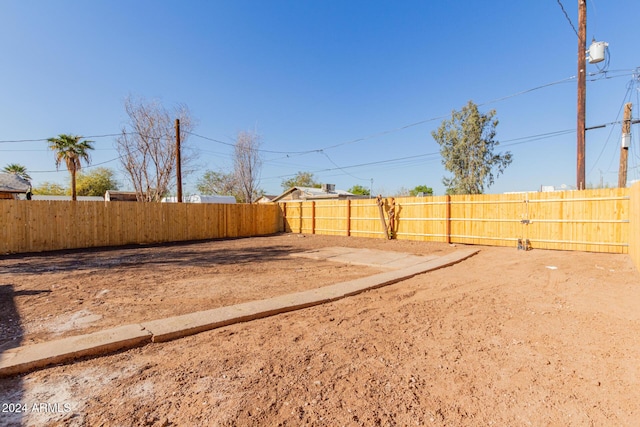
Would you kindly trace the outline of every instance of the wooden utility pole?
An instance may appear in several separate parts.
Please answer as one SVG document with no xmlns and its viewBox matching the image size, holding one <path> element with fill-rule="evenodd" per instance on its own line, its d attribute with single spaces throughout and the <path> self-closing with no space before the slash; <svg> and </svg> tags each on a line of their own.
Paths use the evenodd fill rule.
<svg viewBox="0 0 640 427">
<path fill-rule="evenodd" d="M 585 123 L 586 101 L 586 7 L 586 0 L 578 0 L 579 11 L 578 32 L 578 47 L 577 100 L 577 178 L 576 187 L 580 190 L 585 188 Z"/>
<path fill-rule="evenodd" d="M 630 138 L 632 110 L 632 104 L 628 102 L 625 106 L 623 123 L 622 128 L 622 141 L 621 146 L 620 159 L 618 183 L 618 187 L 622 188 L 626 187 L 627 181 L 628 147 L 629 145 L 625 146 L 625 140 L 630 143 Z"/>
<path fill-rule="evenodd" d="M 180 124 L 179 119 L 175 119 L 176 144 L 176 167 L 177 189 L 177 202 L 182 204 L 182 187 L 181 164 L 180 129 Z"/>
</svg>

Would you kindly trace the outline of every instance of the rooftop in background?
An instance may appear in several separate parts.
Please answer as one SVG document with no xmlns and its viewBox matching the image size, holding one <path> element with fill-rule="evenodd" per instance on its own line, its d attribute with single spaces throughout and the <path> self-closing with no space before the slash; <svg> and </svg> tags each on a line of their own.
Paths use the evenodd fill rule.
<svg viewBox="0 0 640 427">
<path fill-rule="evenodd" d="M 301 187 L 292 187 L 273 199 L 272 202 L 297 201 L 317 200 L 338 199 L 347 199 L 368 198 L 368 196 L 362 196 L 356 195 L 344 190 L 335 190 L 335 186 L 331 184 L 323 184 L 323 188 Z"/>
<path fill-rule="evenodd" d="M 28 192 L 31 188 L 31 183 L 27 180 L 15 174 L 9 173 L 0 173 L 0 192 L 7 193 L 24 193 Z"/>
<path fill-rule="evenodd" d="M 22 197 L 27 198 L 31 190 L 31 183 L 27 180 L 13 173 L 0 173 L 0 199 L 17 199 Z"/>
</svg>

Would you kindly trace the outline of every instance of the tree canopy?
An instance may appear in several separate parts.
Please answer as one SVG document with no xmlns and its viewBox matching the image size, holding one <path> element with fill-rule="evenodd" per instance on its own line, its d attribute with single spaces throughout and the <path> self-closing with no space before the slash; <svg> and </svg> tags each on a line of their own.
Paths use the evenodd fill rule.
<svg viewBox="0 0 640 427">
<path fill-rule="evenodd" d="M 3 169 L 4 172 L 14 174 L 22 178 L 27 180 L 31 180 L 31 178 L 27 171 L 26 167 L 20 164 L 14 163 L 10 164 L 7 164 Z"/>
<path fill-rule="evenodd" d="M 80 196 L 104 196 L 107 190 L 118 190 L 118 184 L 114 177 L 114 173 L 110 168 L 98 167 L 86 173 L 79 173 L 77 177 L 77 194 Z"/>
<path fill-rule="evenodd" d="M 56 168 L 58 168 L 63 161 L 71 175 L 71 194 L 74 201 L 77 199 L 76 186 L 76 173 L 82 168 L 82 161 L 89 163 L 90 159 L 89 151 L 93 150 L 92 141 L 86 140 L 82 140 L 84 137 L 77 135 L 61 134 L 57 137 L 53 137 L 48 139 L 50 149 L 54 151 Z"/>
<path fill-rule="evenodd" d="M 496 177 L 500 175 L 512 161 L 512 154 L 508 152 L 495 154 L 494 152 L 499 143 L 495 138 L 498 121 L 495 117 L 496 111 L 492 110 L 485 114 L 479 112 L 476 104 L 471 101 L 459 111 L 453 111 L 451 119 L 443 121 L 438 129 L 432 132 L 432 136 L 441 148 L 442 162 L 446 169 L 454 175 L 449 178 L 443 178 L 443 183 L 447 189 L 447 194 L 482 194 L 485 188 L 492 185 Z"/>
<path fill-rule="evenodd" d="M 62 196 L 68 193 L 67 189 L 63 186 L 57 183 L 48 182 L 44 182 L 37 186 L 32 189 L 33 195 L 49 195 Z"/>
<path fill-rule="evenodd" d="M 413 197 L 414 197 L 418 196 L 421 192 L 423 196 L 433 196 L 433 190 L 432 188 L 425 185 L 418 185 L 413 189 L 409 191 L 409 195 Z"/>
<path fill-rule="evenodd" d="M 227 173 L 208 170 L 204 174 L 197 182 L 196 187 L 199 193 L 206 195 L 232 195 L 239 201 L 239 191 L 236 178 L 234 173 Z"/>
<path fill-rule="evenodd" d="M 281 185 L 284 191 L 292 187 L 300 187 L 321 188 L 321 184 L 318 182 L 316 180 L 313 173 L 305 171 L 298 171 L 296 175 L 289 179 L 282 181 Z"/>
<path fill-rule="evenodd" d="M 361 185 L 354 185 L 347 191 L 355 195 L 362 195 L 369 196 L 370 194 L 370 189 L 365 187 Z"/>
</svg>

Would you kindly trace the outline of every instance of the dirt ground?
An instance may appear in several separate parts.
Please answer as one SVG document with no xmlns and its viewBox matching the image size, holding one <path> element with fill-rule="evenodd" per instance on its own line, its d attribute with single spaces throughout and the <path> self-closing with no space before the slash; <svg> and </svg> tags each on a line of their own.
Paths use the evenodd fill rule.
<svg viewBox="0 0 640 427">
<path fill-rule="evenodd" d="M 640 275 L 627 255 L 619 255 L 480 247 L 480 253 L 456 265 L 332 303 L 231 326 L 180 339 L 0 380 L 0 425 L 112 426 L 123 425 L 180 426 L 248 426 L 571 425 L 636 425 L 640 416 Z M 15 256 L 0 258 L 0 352 L 7 348 L 115 326 L 312 288 L 377 273 L 377 269 L 289 257 L 291 253 L 327 246 L 363 247 L 412 253 L 443 255 L 457 248 L 442 244 L 286 234 L 267 237 L 175 245 Z"/>
</svg>

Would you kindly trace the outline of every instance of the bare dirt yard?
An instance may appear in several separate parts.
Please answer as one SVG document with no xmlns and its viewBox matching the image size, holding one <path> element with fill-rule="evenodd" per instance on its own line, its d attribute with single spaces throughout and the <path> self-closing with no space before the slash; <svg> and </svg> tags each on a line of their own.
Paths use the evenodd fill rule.
<svg viewBox="0 0 640 427">
<path fill-rule="evenodd" d="M 640 275 L 627 255 L 479 247 L 480 253 L 458 264 L 331 303 L 230 326 L 166 343 L 156 343 L 135 349 L 0 380 L 0 425 L 105 426 L 245 426 L 576 425 L 637 425 L 640 413 Z M 443 244 L 284 234 L 266 237 L 158 246 L 7 256 L 0 258 L 0 353 L 12 347 L 303 290 L 378 273 L 379 269 L 290 257 L 292 253 L 329 246 L 363 247 L 424 255 L 444 255 L 458 248 Z"/>
</svg>

